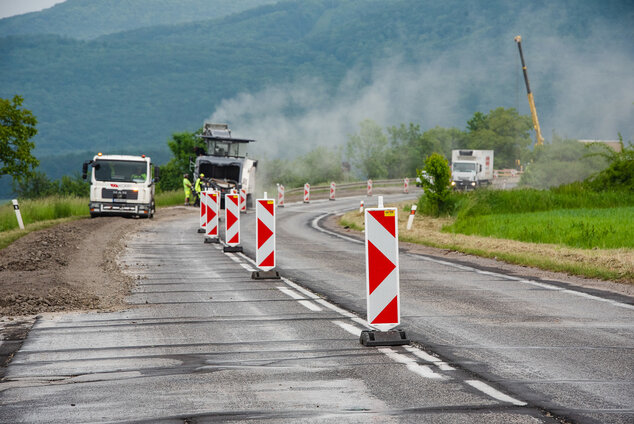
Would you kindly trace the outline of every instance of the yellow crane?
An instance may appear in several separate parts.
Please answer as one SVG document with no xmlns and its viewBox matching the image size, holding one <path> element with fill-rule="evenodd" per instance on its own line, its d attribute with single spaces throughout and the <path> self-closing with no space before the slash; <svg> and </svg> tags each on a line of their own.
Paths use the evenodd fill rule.
<svg viewBox="0 0 634 424">
<path fill-rule="evenodd" d="M 533 95 L 531 91 L 529 82 L 527 74 L 527 70 L 524 59 L 521 44 L 521 35 L 517 35 L 514 39 L 518 46 L 522 67 L 528 98 L 532 119 L 534 128 L 536 132 L 536 145 L 540 146 L 543 145 L 544 138 L 542 136 L 535 105 Z"/>
</svg>

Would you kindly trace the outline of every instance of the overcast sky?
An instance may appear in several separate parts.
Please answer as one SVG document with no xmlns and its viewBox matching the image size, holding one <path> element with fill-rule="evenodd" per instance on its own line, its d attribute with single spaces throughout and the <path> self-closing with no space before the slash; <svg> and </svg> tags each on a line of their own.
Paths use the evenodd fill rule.
<svg viewBox="0 0 634 424">
<path fill-rule="evenodd" d="M 39 11 L 43 9 L 51 7 L 58 3 L 64 2 L 66 0 L 0 0 L 0 18 L 3 18 L 35 11 Z"/>
</svg>

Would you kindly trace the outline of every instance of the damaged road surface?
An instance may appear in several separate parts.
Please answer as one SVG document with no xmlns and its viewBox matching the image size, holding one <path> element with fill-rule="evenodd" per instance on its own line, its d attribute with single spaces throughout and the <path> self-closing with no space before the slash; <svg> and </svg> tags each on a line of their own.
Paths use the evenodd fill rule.
<svg viewBox="0 0 634 424">
<path fill-rule="evenodd" d="M 364 283 L 362 245 L 310 227 L 326 208 L 356 207 L 358 198 L 333 204 L 289 205 L 278 214 L 279 267 L 283 280 L 252 280 L 254 214 L 250 212 L 241 218 L 245 254 L 224 253 L 220 244 L 204 244 L 196 215 L 145 226 L 127 242 L 121 265 L 140 280 L 127 301 L 135 307 L 116 312 L 53 314 L 39 318 L 10 364 L 0 388 L 0 422 L 23 423 L 76 422 L 227 422 L 324 423 L 382 422 L 557 423 L 567 416 L 568 400 L 559 392 L 567 383 L 573 394 L 583 393 L 577 386 L 587 384 L 584 401 L 597 402 L 608 394 L 593 395 L 592 384 L 601 384 L 614 392 L 614 405 L 606 403 L 602 415 L 577 414 L 579 421 L 608 418 L 605 422 L 627 422 L 632 416 L 625 391 L 631 393 L 631 309 L 619 308 L 608 317 L 618 324 L 611 327 L 596 318 L 610 303 L 596 307 L 593 316 L 584 321 L 551 316 L 539 318 L 529 304 L 521 307 L 518 298 L 526 295 L 529 285 L 409 256 L 401 264 L 403 298 L 403 326 L 414 343 L 410 346 L 364 347 L 358 341 L 364 327 Z M 541 386 L 546 371 L 537 364 L 557 364 L 552 358 L 565 343 L 578 355 L 580 351 L 567 336 L 547 347 L 544 331 L 555 340 L 562 329 L 571 328 L 581 344 L 582 327 L 609 327 L 610 339 L 600 340 L 610 352 L 597 348 L 592 353 L 608 360 L 602 382 L 593 366 L 576 373 L 564 368 Z M 539 295 L 548 294 L 554 309 L 562 293 L 530 285 Z M 451 297 L 440 292 L 448 277 L 455 280 Z M 555 418 L 544 407 L 546 398 L 559 408 Z M 621 369 L 610 364 L 619 357 L 626 362 Z M 585 382 L 565 382 L 573 373 Z M 519 316 L 509 320 L 511 304 Z M 527 328 L 524 339 L 517 334 Z"/>
</svg>

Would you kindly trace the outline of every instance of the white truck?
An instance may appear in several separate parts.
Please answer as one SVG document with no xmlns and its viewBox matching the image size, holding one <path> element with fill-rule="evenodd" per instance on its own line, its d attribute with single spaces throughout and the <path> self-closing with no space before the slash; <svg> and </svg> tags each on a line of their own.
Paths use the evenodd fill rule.
<svg viewBox="0 0 634 424">
<path fill-rule="evenodd" d="M 90 168 L 90 217 L 95 217 L 109 215 L 143 217 L 152 218 L 155 212 L 155 184 L 158 180 L 159 168 L 153 165 L 150 158 L 143 155 L 139 156 L 123 155 L 105 155 L 98 153 L 92 160 L 84 162 L 82 170 L 82 179 L 87 179 L 89 166 Z"/>
<path fill-rule="evenodd" d="M 204 185 L 220 191 L 221 195 L 221 208 L 224 208 L 224 195 L 234 190 L 244 189 L 246 193 L 247 208 L 252 208 L 254 204 L 255 180 L 257 161 L 247 157 L 246 149 L 248 144 L 255 141 L 251 139 L 241 139 L 232 137 L 231 132 L 227 124 L 219 124 L 204 122 L 203 133 L 199 136 L 206 141 L 207 150 L 199 153 L 195 160 L 194 181 L 201 175 L 205 175 L 202 179 Z"/>
<path fill-rule="evenodd" d="M 484 185 L 488 185 L 492 183 L 493 175 L 493 170 L 494 150 L 470 150 L 460 149 L 458 150 L 452 150 L 451 181 L 451 185 L 456 189 L 472 189 Z"/>
</svg>

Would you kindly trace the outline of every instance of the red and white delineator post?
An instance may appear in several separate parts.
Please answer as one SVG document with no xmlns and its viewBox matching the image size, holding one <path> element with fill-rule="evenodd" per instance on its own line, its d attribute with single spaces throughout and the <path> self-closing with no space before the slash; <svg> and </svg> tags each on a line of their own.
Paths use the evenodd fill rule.
<svg viewBox="0 0 634 424">
<path fill-rule="evenodd" d="M 405 193 L 409 193 L 409 178 L 405 178 L 404 181 L 404 187 L 403 192 Z"/>
<path fill-rule="evenodd" d="M 225 194 L 225 241 L 224 252 L 242 252 L 243 250 L 241 246 L 239 246 L 240 242 L 240 218 L 239 195 L 234 193 L 234 194 Z"/>
<path fill-rule="evenodd" d="M 366 346 L 410 344 L 403 330 L 393 330 L 400 322 L 399 264 L 398 239 L 398 213 L 396 208 L 384 208 L 380 198 L 379 201 L 380 208 L 369 208 L 365 210 L 365 241 L 366 263 L 367 315 L 367 324 L 377 330 L 365 330 L 361 333 L 360 342 Z"/>
<path fill-rule="evenodd" d="M 261 270 L 252 272 L 252 279 L 280 279 L 279 273 L 274 270 L 276 263 L 275 219 L 275 200 L 266 198 L 256 200 L 256 266 Z"/>
<path fill-rule="evenodd" d="M 304 198 L 303 203 L 309 203 L 310 201 L 310 185 L 309 183 L 305 183 L 304 188 Z"/>
<path fill-rule="evenodd" d="M 364 202 L 362 199 L 360 202 L 359 213 L 363 213 L 364 209 Z"/>
<path fill-rule="evenodd" d="M 220 193 L 214 190 L 206 190 L 206 234 L 204 242 L 207 243 L 219 243 L 218 230 L 218 223 L 219 205 Z"/>
<path fill-rule="evenodd" d="M 205 233 L 206 223 L 206 212 L 207 208 L 206 203 L 206 193 L 203 189 L 200 193 L 200 199 L 199 197 L 200 207 L 200 226 L 197 231 L 199 233 Z"/>
<path fill-rule="evenodd" d="M 336 184 L 335 182 L 331 182 L 330 187 L 330 191 L 329 200 L 334 201 L 335 199 L 336 188 Z"/>
<path fill-rule="evenodd" d="M 244 189 L 240 189 L 240 212 L 246 212 L 247 210 L 246 200 L 247 198 L 246 190 Z"/>
<path fill-rule="evenodd" d="M 408 216 L 407 227 L 406 225 L 407 230 L 411 230 L 412 225 L 413 223 L 414 217 L 416 213 L 417 207 L 417 205 L 412 205 L 411 207 L 411 211 L 409 217 Z"/>
<path fill-rule="evenodd" d="M 277 184 L 278 199 L 277 206 L 280 207 L 284 207 L 284 191 L 285 189 L 283 185 L 279 184 Z"/>
<path fill-rule="evenodd" d="M 372 196 L 373 181 L 370 179 L 368 179 L 367 182 L 367 196 Z"/>
</svg>

